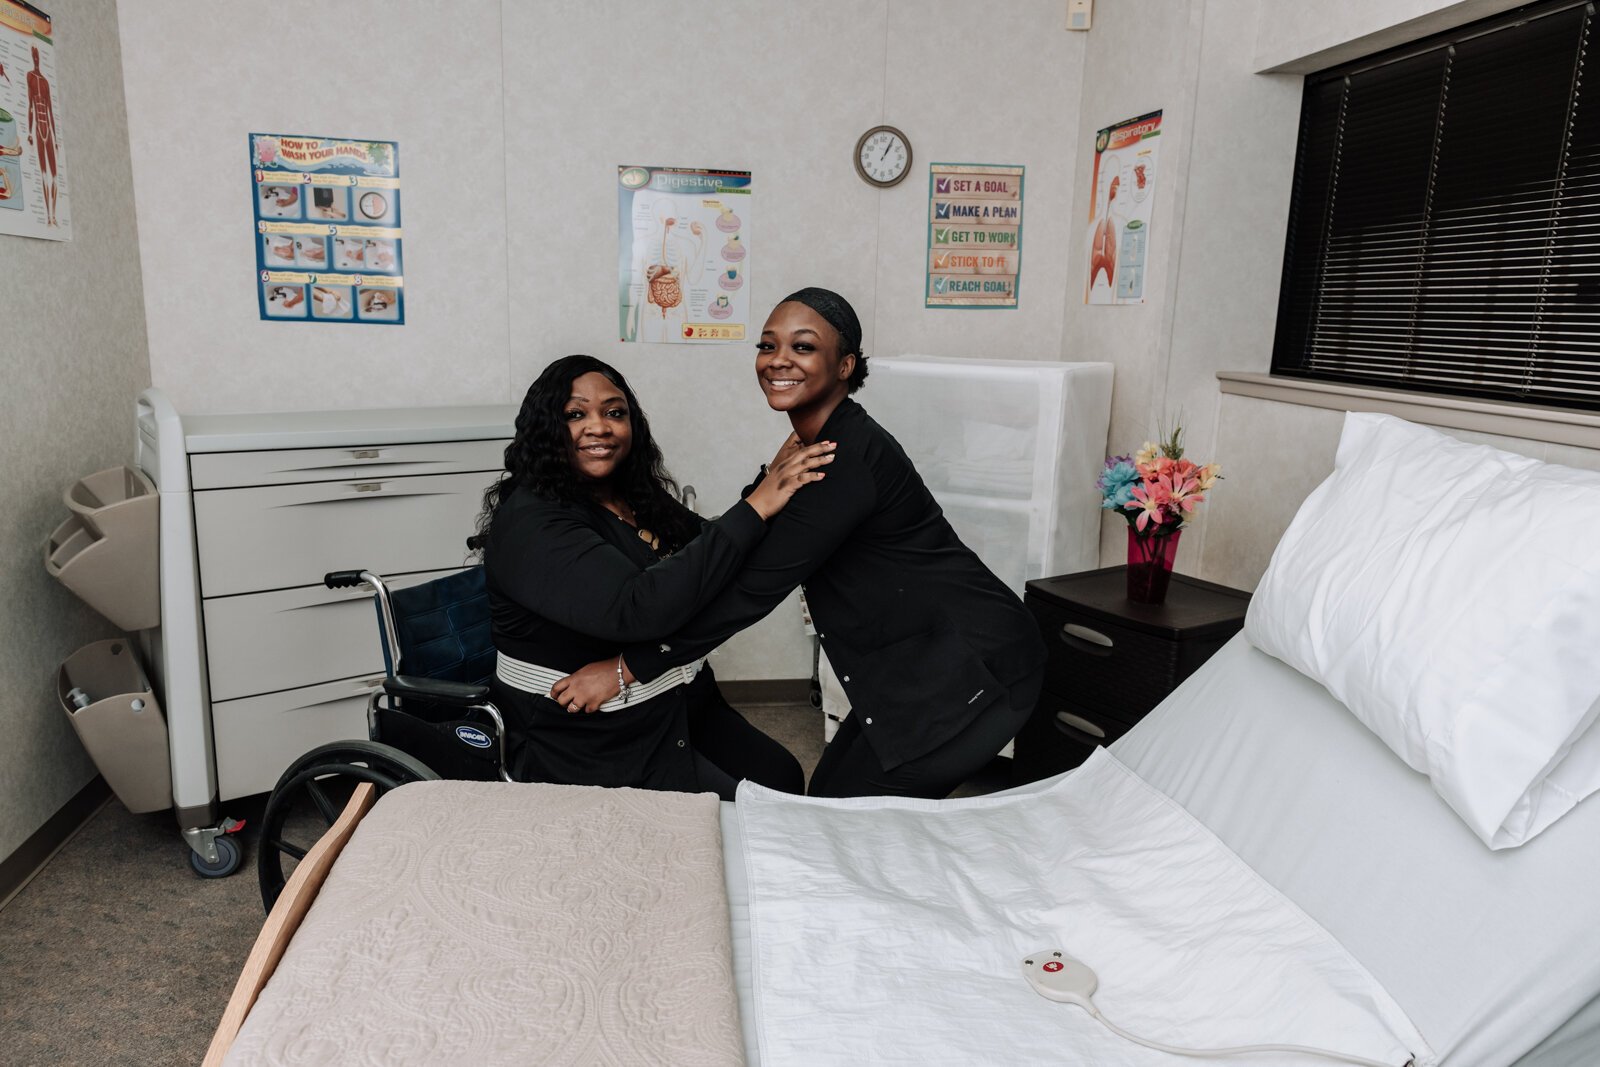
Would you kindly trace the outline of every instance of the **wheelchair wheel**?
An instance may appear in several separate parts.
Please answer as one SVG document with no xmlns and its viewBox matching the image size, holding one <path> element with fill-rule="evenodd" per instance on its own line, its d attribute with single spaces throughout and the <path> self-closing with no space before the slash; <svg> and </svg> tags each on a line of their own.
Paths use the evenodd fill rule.
<svg viewBox="0 0 1600 1067">
<path fill-rule="evenodd" d="M 294 867 L 337 819 L 357 783 L 371 783 L 379 795 L 404 783 L 440 778 L 427 765 L 398 749 L 376 742 L 352 740 L 326 744 L 300 757 L 283 773 L 269 798 L 263 815 L 258 861 L 258 875 L 264 908 L 270 912 Z"/>
</svg>

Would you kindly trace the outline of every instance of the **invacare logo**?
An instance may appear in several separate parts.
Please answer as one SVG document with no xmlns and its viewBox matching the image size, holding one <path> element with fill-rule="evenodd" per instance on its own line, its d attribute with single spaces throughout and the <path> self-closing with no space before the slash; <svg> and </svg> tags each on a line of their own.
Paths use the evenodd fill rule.
<svg viewBox="0 0 1600 1067">
<path fill-rule="evenodd" d="M 481 749 L 488 749 L 493 743 L 491 737 L 482 730 L 478 728 L 466 725 L 462 725 L 455 728 L 455 734 L 459 740 L 470 746 Z"/>
</svg>

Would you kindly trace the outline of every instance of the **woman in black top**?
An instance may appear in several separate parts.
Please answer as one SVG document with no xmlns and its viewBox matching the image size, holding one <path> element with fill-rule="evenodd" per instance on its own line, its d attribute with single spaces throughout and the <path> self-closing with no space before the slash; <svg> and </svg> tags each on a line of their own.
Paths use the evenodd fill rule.
<svg viewBox="0 0 1600 1067">
<path fill-rule="evenodd" d="M 771 408 L 788 413 L 798 443 L 831 440 L 839 459 L 826 481 L 796 497 L 749 556 L 733 583 L 674 634 L 660 641 L 638 641 L 623 650 L 628 673 L 648 678 L 678 663 L 691 661 L 764 616 L 801 582 L 824 648 L 854 709 L 820 759 L 809 788 L 812 795 L 903 795 L 941 798 L 995 756 L 1029 717 L 1042 686 L 1045 650 L 1036 624 L 1017 597 L 959 540 L 899 444 L 850 398 L 868 375 L 859 323 L 847 302 L 827 290 L 805 289 L 785 299 L 769 316 L 757 347 L 756 376 Z M 612 663 L 594 664 L 556 685 L 554 693 L 596 699 L 618 690 Z"/>
<path fill-rule="evenodd" d="M 798 488 L 821 478 L 829 446 L 788 450 L 761 485 L 719 519 L 705 521 L 678 503 L 646 419 L 621 374 L 589 356 L 570 356 L 553 362 L 530 387 L 517 419 L 515 437 L 506 450 L 506 474 L 486 494 L 481 524 L 493 639 L 499 654 L 493 690 L 513 741 L 513 775 L 520 780 L 715 792 L 730 800 L 740 777 L 796 793 L 804 777 L 793 755 L 747 722 L 722 699 L 710 670 L 672 672 L 655 690 L 636 688 L 606 706 L 571 697 L 556 704 L 548 695 L 551 682 L 598 657 L 618 663 L 621 645 L 671 634 L 714 597 L 766 533 L 766 524 Z"/>
</svg>

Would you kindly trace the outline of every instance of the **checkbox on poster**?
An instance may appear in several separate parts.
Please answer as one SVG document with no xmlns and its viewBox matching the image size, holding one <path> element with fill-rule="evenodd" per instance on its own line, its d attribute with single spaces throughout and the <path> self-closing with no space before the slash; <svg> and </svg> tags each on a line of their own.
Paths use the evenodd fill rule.
<svg viewBox="0 0 1600 1067">
<path fill-rule="evenodd" d="M 936 254 L 934 258 L 934 269 L 939 270 L 947 269 L 948 264 L 948 254 L 940 255 Z"/>
<path fill-rule="evenodd" d="M 949 191 L 949 179 L 941 177 L 936 179 L 936 192 L 940 194 L 947 194 Z"/>
<path fill-rule="evenodd" d="M 936 228 L 934 232 L 936 243 L 948 243 L 948 238 L 949 230 L 944 228 Z"/>
<path fill-rule="evenodd" d="M 947 278 L 939 277 L 933 278 L 933 286 L 935 295 L 944 295 L 946 291 Z"/>
<path fill-rule="evenodd" d="M 947 203 L 939 203 L 935 205 L 936 219 L 949 219 L 950 205 Z"/>
</svg>

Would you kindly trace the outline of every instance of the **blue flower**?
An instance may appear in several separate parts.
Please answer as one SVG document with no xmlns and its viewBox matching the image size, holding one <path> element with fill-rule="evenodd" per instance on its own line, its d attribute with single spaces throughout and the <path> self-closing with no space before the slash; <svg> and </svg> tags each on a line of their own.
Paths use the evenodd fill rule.
<svg viewBox="0 0 1600 1067">
<path fill-rule="evenodd" d="M 1103 497 L 1101 507 L 1105 509 L 1120 510 L 1133 501 L 1133 489 L 1143 482 L 1129 455 L 1107 457 L 1104 469 L 1096 481 L 1096 487 L 1100 489 Z"/>
</svg>

